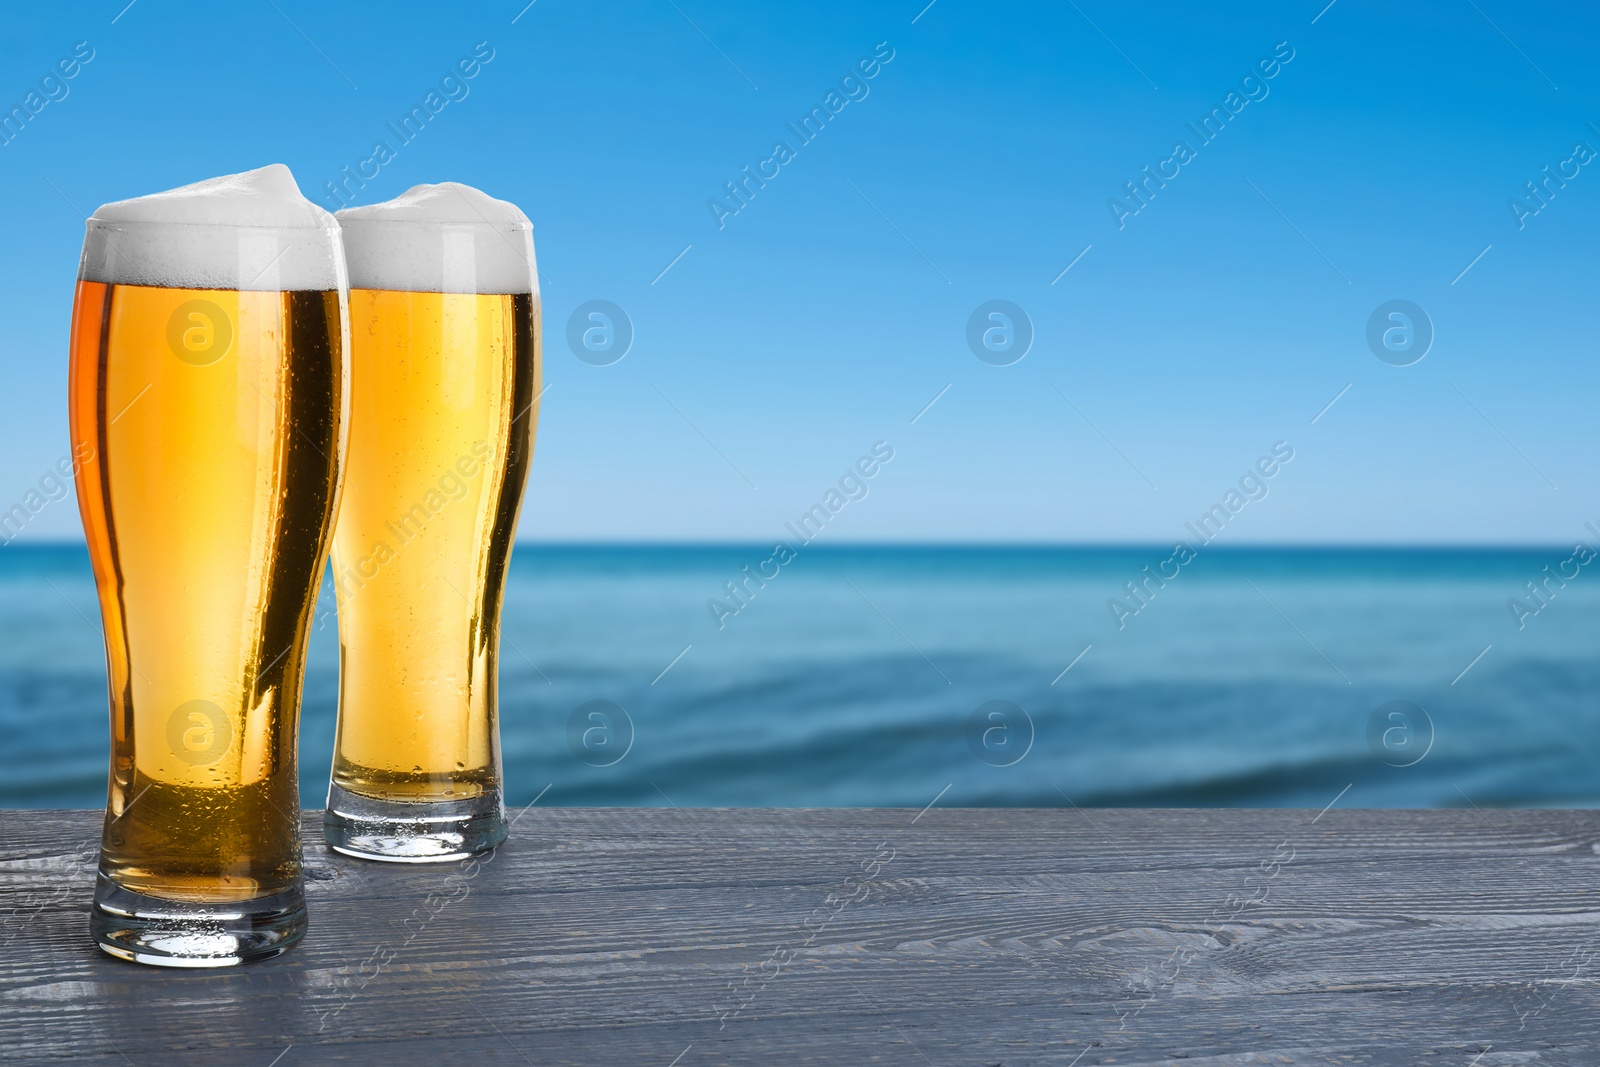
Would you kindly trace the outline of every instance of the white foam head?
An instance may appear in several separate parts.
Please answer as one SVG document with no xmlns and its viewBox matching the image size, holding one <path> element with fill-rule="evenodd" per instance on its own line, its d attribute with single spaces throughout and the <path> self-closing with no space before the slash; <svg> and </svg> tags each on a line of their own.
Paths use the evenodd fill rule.
<svg viewBox="0 0 1600 1067">
<path fill-rule="evenodd" d="M 79 277 L 87 281 L 150 286 L 252 290 L 337 289 L 344 286 L 343 258 L 334 217 L 302 196 L 287 166 L 275 164 L 255 170 L 214 178 L 169 191 L 102 205 L 89 220 Z"/>
<path fill-rule="evenodd" d="M 380 204 L 350 208 L 338 212 L 352 288 L 421 292 L 501 294 L 529 294 L 538 292 L 534 265 L 531 222 L 519 208 L 466 185 L 451 182 L 415 186 L 396 198 Z"/>
</svg>

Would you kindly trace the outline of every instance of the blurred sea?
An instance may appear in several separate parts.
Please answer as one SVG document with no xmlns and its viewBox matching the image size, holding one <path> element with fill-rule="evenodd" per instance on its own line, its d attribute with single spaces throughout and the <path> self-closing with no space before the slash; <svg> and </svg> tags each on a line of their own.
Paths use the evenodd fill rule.
<svg viewBox="0 0 1600 1067">
<path fill-rule="evenodd" d="M 1600 798 L 1600 576 L 1586 566 L 1520 620 L 1507 605 L 1561 565 L 1572 549 L 1204 549 L 1119 626 L 1107 603 L 1130 582 L 1171 555 L 1160 547 L 804 547 L 719 627 L 707 600 L 727 597 L 725 586 L 772 556 L 768 546 L 518 546 L 503 612 L 501 718 L 508 803 L 625 805 L 879 805 L 985 805 L 1323 805 L 1359 806 L 1590 805 Z M 98 807 L 103 804 L 107 739 L 103 654 L 91 574 L 82 547 L 14 544 L 0 550 L 0 807 Z M 336 701 L 337 637 L 329 610 L 313 636 L 300 735 L 302 804 L 319 807 L 326 788 Z M 1422 709 L 1391 719 L 1396 699 Z"/>
</svg>

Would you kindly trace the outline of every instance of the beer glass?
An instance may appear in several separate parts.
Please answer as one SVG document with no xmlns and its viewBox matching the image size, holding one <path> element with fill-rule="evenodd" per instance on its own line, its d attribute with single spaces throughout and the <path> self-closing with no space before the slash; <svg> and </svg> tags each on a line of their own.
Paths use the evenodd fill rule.
<svg viewBox="0 0 1600 1067">
<path fill-rule="evenodd" d="M 92 936 L 111 955 L 146 963 L 190 967 L 226 966 L 281 953 L 305 930 L 296 767 L 298 717 L 311 610 L 325 563 L 341 470 L 346 386 L 345 266 L 334 218 L 303 199 L 282 165 L 100 208 L 88 221 L 71 327 L 70 414 L 77 496 L 99 597 L 107 655 L 111 732 L 108 801 L 91 923 Z"/>
<path fill-rule="evenodd" d="M 506 837 L 497 718 L 497 665 L 502 591 L 533 446 L 539 388 L 539 302 L 530 223 L 519 209 L 466 186 L 451 183 L 416 187 L 393 201 L 339 212 L 351 277 L 351 399 L 348 468 L 333 547 L 341 655 L 338 727 L 325 824 L 328 845 L 345 854 L 400 863 L 454 860 L 492 848 Z"/>
</svg>

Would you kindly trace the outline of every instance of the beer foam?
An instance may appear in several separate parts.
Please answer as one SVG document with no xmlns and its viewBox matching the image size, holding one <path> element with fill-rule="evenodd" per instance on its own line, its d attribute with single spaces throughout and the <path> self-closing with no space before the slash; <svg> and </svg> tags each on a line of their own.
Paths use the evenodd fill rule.
<svg viewBox="0 0 1600 1067">
<path fill-rule="evenodd" d="M 281 163 L 254 170 L 213 178 L 168 191 L 102 205 L 90 219 L 78 277 L 87 281 L 167 287 L 254 290 L 332 290 L 343 285 L 343 259 L 334 216 L 303 197 L 289 169 Z"/>
<path fill-rule="evenodd" d="M 420 184 L 384 203 L 344 209 L 338 212 L 352 288 L 421 292 L 500 294 L 537 293 L 532 244 L 532 224 L 519 208 L 461 183 Z"/>
</svg>

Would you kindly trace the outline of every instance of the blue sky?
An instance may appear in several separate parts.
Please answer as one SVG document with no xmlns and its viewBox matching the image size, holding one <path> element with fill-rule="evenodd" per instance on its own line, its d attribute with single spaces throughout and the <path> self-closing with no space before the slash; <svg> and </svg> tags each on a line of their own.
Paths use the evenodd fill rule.
<svg viewBox="0 0 1600 1067">
<path fill-rule="evenodd" d="M 1592 469 L 1597 388 L 1595 270 L 1600 164 L 1583 165 L 1521 229 L 1507 202 L 1583 142 L 1600 151 L 1600 78 L 1592 59 L 1600 15 L 1579 5 L 1472 0 L 1406 8 L 1364 0 L 1215 6 L 985 3 L 797 5 L 785 12 L 709 0 L 400 6 L 382 19 L 302 0 L 242 2 L 201 21 L 153 0 L 10 12 L 0 44 L 0 103 L 8 111 L 83 40 L 94 55 L 0 152 L 0 194 L 9 205 L 0 260 L 0 351 L 7 388 L 0 405 L 0 500 L 9 507 L 66 451 L 66 336 L 83 213 L 102 203 L 273 162 L 287 162 L 310 197 L 384 138 L 397 152 L 359 194 L 359 203 L 386 199 L 421 181 L 462 180 L 522 206 L 534 221 L 544 287 L 546 398 L 522 536 L 537 539 L 774 540 L 879 439 L 896 455 L 827 530 L 829 540 L 1172 541 L 1280 440 L 1296 455 L 1225 532 L 1229 542 L 1572 542 L 1600 512 Z M 1370 313 L 1395 298 L 1417 303 L 1434 323 L 1432 350 L 1411 367 L 1381 362 L 1364 340 Z M 1007 367 L 981 362 L 966 344 L 968 316 L 994 298 L 1021 306 L 1036 336 L 1025 358 Z M 567 347 L 568 317 L 592 299 L 625 308 L 636 338 L 621 362 L 594 367 Z M 388 130 L 482 41 L 494 54 L 409 144 Z M 1120 230 L 1107 202 L 1183 139 L 1195 154 Z M 1283 43 L 1294 53 L 1208 144 L 1188 130 Z M 795 154 L 720 230 L 708 202 L 782 140 Z M 788 128 L 885 47 L 894 51 L 809 144 Z M 78 537 L 68 501 L 39 512 L 28 537 Z"/>
</svg>

